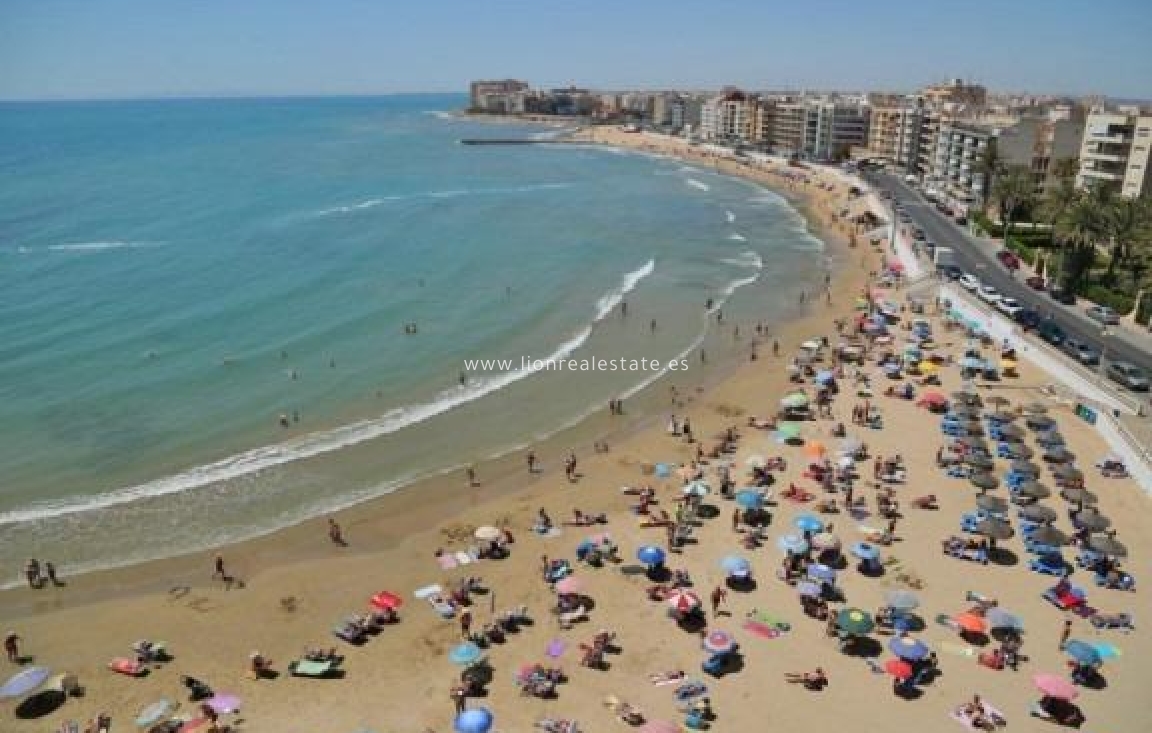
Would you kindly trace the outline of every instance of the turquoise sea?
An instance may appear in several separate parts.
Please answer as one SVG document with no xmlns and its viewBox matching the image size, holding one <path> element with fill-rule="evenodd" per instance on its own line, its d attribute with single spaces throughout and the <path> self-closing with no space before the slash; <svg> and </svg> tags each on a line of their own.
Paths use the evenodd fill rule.
<svg viewBox="0 0 1152 733">
<path fill-rule="evenodd" d="M 724 344 L 703 304 L 711 298 L 729 322 L 774 324 L 791 315 L 799 290 L 819 284 L 827 265 L 821 244 L 783 199 L 759 187 L 670 160 L 583 145 L 461 146 L 460 137 L 551 135 L 547 128 L 478 124 L 445 115 L 466 101 L 459 95 L 343 98 L 0 104 L 0 454 L 0 584 L 15 582 L 25 557 L 49 558 L 69 573 L 180 553 L 262 533 L 383 493 L 427 475 L 531 443 L 659 380 L 661 371 L 534 372 L 520 368 L 520 357 L 629 358 L 696 360 L 700 347 L 723 354 Z M 512 358 L 509 369 L 462 371 L 466 359 Z"/>
</svg>

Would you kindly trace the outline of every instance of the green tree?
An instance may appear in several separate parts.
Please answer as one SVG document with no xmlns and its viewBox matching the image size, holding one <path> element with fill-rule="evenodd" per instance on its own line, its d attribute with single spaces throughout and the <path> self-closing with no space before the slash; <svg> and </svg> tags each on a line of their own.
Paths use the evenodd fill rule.
<svg viewBox="0 0 1152 733">
<path fill-rule="evenodd" d="M 1063 244 L 1063 273 L 1065 278 L 1064 287 L 1077 291 L 1094 264 L 1098 245 L 1106 238 L 1108 230 L 1107 205 L 1103 199 L 1108 195 L 1095 192 L 1081 192 L 1057 222 L 1057 230 Z"/>
<path fill-rule="evenodd" d="M 1059 176 L 1057 181 L 1047 189 L 1039 208 L 1040 218 L 1051 227 L 1053 243 L 1055 250 L 1047 266 L 1050 280 L 1060 278 L 1064 253 L 1063 242 L 1063 233 L 1058 224 L 1083 193 L 1076 189 L 1073 174 Z"/>
<path fill-rule="evenodd" d="M 1025 166 L 1018 165 L 1006 167 L 996 180 L 990 191 L 990 201 L 996 206 L 1003 229 L 1004 244 L 1008 244 L 1015 215 L 1023 208 L 1030 208 L 1036 199 L 1035 186 L 1035 178 L 1031 170 Z"/>
<path fill-rule="evenodd" d="M 976 170 L 983 174 L 984 181 L 983 186 L 984 198 L 986 202 L 993 188 L 997 178 L 1005 167 L 1005 160 L 998 150 L 996 138 L 989 138 L 976 165 Z"/>
<path fill-rule="evenodd" d="M 1116 275 L 1116 268 L 1120 265 L 1130 266 L 1138 249 L 1147 243 L 1149 229 L 1152 224 L 1152 211 L 1147 197 L 1139 198 L 1120 198 L 1110 201 L 1106 212 L 1107 233 L 1110 240 L 1110 255 L 1105 280 L 1109 285 L 1115 283 Z M 1138 287 L 1139 279 L 1133 279 L 1133 287 Z"/>
</svg>

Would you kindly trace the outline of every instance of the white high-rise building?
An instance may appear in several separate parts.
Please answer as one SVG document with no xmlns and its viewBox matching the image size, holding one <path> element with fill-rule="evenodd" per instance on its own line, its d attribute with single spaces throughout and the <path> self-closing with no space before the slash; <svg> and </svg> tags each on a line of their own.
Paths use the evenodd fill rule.
<svg viewBox="0 0 1152 733">
<path fill-rule="evenodd" d="M 1080 150 L 1080 167 L 1076 185 L 1084 188 L 1109 187 L 1127 198 L 1135 198 L 1152 191 L 1152 177 L 1149 173 L 1149 158 L 1152 151 L 1152 113 L 1131 109 L 1109 110 L 1097 108 L 1088 113 Z"/>
</svg>

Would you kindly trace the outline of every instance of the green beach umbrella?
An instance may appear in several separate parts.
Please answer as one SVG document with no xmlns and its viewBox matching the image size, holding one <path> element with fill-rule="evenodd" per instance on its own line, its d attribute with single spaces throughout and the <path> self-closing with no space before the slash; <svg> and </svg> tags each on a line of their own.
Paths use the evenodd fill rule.
<svg viewBox="0 0 1152 733">
<path fill-rule="evenodd" d="M 809 403 L 809 398 L 804 392 L 795 392 L 786 396 L 781 400 L 781 404 L 786 408 L 795 409 L 806 407 Z"/>
<path fill-rule="evenodd" d="M 837 618 L 837 624 L 838 628 L 846 633 L 854 635 L 860 635 L 867 634 L 872 631 L 875 625 L 871 615 L 861 609 L 855 608 L 845 608 L 838 613 Z"/>
<path fill-rule="evenodd" d="M 798 440 L 801 436 L 801 424 L 793 422 L 784 422 L 778 424 L 776 432 L 779 438 L 786 441 Z"/>
</svg>

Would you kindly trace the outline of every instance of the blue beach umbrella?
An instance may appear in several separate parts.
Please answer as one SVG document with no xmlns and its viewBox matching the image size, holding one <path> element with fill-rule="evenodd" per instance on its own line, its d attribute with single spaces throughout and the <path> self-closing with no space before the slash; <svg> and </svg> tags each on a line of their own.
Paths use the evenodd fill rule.
<svg viewBox="0 0 1152 733">
<path fill-rule="evenodd" d="M 636 556 L 641 562 L 647 565 L 658 565 L 663 564 L 666 556 L 664 550 L 658 547 L 650 545 L 646 545 L 639 548 Z"/>
<path fill-rule="evenodd" d="M 0 699 L 21 697 L 33 691 L 45 683 L 52 673 L 49 669 L 42 667 L 31 667 L 16 674 L 7 680 L 0 688 Z"/>
<path fill-rule="evenodd" d="M 866 542 L 856 542 L 851 548 L 851 553 L 862 560 L 876 560 L 879 556 L 879 551 L 876 546 Z"/>
<path fill-rule="evenodd" d="M 827 384 L 835 381 L 835 376 L 832 371 L 826 370 L 822 370 L 816 374 L 815 379 L 818 383 Z"/>
<path fill-rule="evenodd" d="M 801 581 L 796 584 L 796 589 L 799 595 L 803 597 L 810 597 L 814 598 L 822 596 L 822 589 L 818 584 L 811 581 Z"/>
<path fill-rule="evenodd" d="M 794 525 L 802 531 L 814 533 L 822 530 L 824 526 L 823 522 L 818 518 L 810 514 L 804 514 L 797 516 L 794 520 Z"/>
<path fill-rule="evenodd" d="M 886 599 L 889 607 L 895 610 L 904 611 L 908 611 L 919 607 L 919 599 L 915 594 L 909 591 L 897 589 L 889 592 Z"/>
<path fill-rule="evenodd" d="M 657 463 L 654 468 L 655 475 L 660 478 L 667 478 L 671 475 L 673 468 L 670 464 L 664 463 Z"/>
<path fill-rule="evenodd" d="M 968 370 L 978 370 L 983 369 L 985 363 L 981 359 L 973 357 L 965 357 L 961 362 L 961 368 Z"/>
<path fill-rule="evenodd" d="M 830 583 L 834 583 L 836 578 L 836 571 L 832 568 L 826 565 L 817 563 L 808 566 L 808 577 L 814 580 Z"/>
<path fill-rule="evenodd" d="M 1070 657 L 1078 663 L 1084 665 L 1094 665 L 1099 664 L 1102 660 L 1100 654 L 1094 646 L 1078 640 L 1070 640 L 1064 646 L 1064 652 Z"/>
<path fill-rule="evenodd" d="M 931 652 L 930 648 L 923 642 L 912 637 L 902 636 L 892 637 L 888 645 L 889 650 L 898 657 L 910 661 L 918 661 L 927 657 Z"/>
<path fill-rule="evenodd" d="M 696 496 L 701 497 L 710 493 L 710 488 L 706 482 L 702 481 L 695 481 L 684 486 L 682 490 L 682 493 L 687 496 Z"/>
<path fill-rule="evenodd" d="M 1021 631 L 1024 629 L 1024 624 L 1022 619 L 1017 615 L 1000 608 L 992 608 L 987 611 L 986 617 L 990 629 L 1010 629 Z"/>
<path fill-rule="evenodd" d="M 452 663 L 464 666 L 469 666 L 479 661 L 483 654 L 482 650 L 475 644 L 471 642 L 465 642 L 454 647 L 449 653 L 449 659 Z"/>
<path fill-rule="evenodd" d="M 763 502 L 763 496 L 757 491 L 745 489 L 739 492 L 735 495 L 735 500 L 738 506 L 746 510 L 757 509 L 761 507 Z"/>
<path fill-rule="evenodd" d="M 492 726 L 494 721 L 492 713 L 488 709 L 480 707 L 463 711 L 456 718 L 454 725 L 454 730 L 458 733 L 488 733 Z"/>
<path fill-rule="evenodd" d="M 780 537 L 777 541 L 777 545 L 783 552 L 794 554 L 801 554 L 807 552 L 809 548 L 808 542 L 797 535 L 789 534 Z"/>
<path fill-rule="evenodd" d="M 735 575 L 747 575 L 751 570 L 751 563 L 746 559 L 739 556 L 727 556 L 721 562 L 721 566 L 728 574 Z"/>
</svg>

